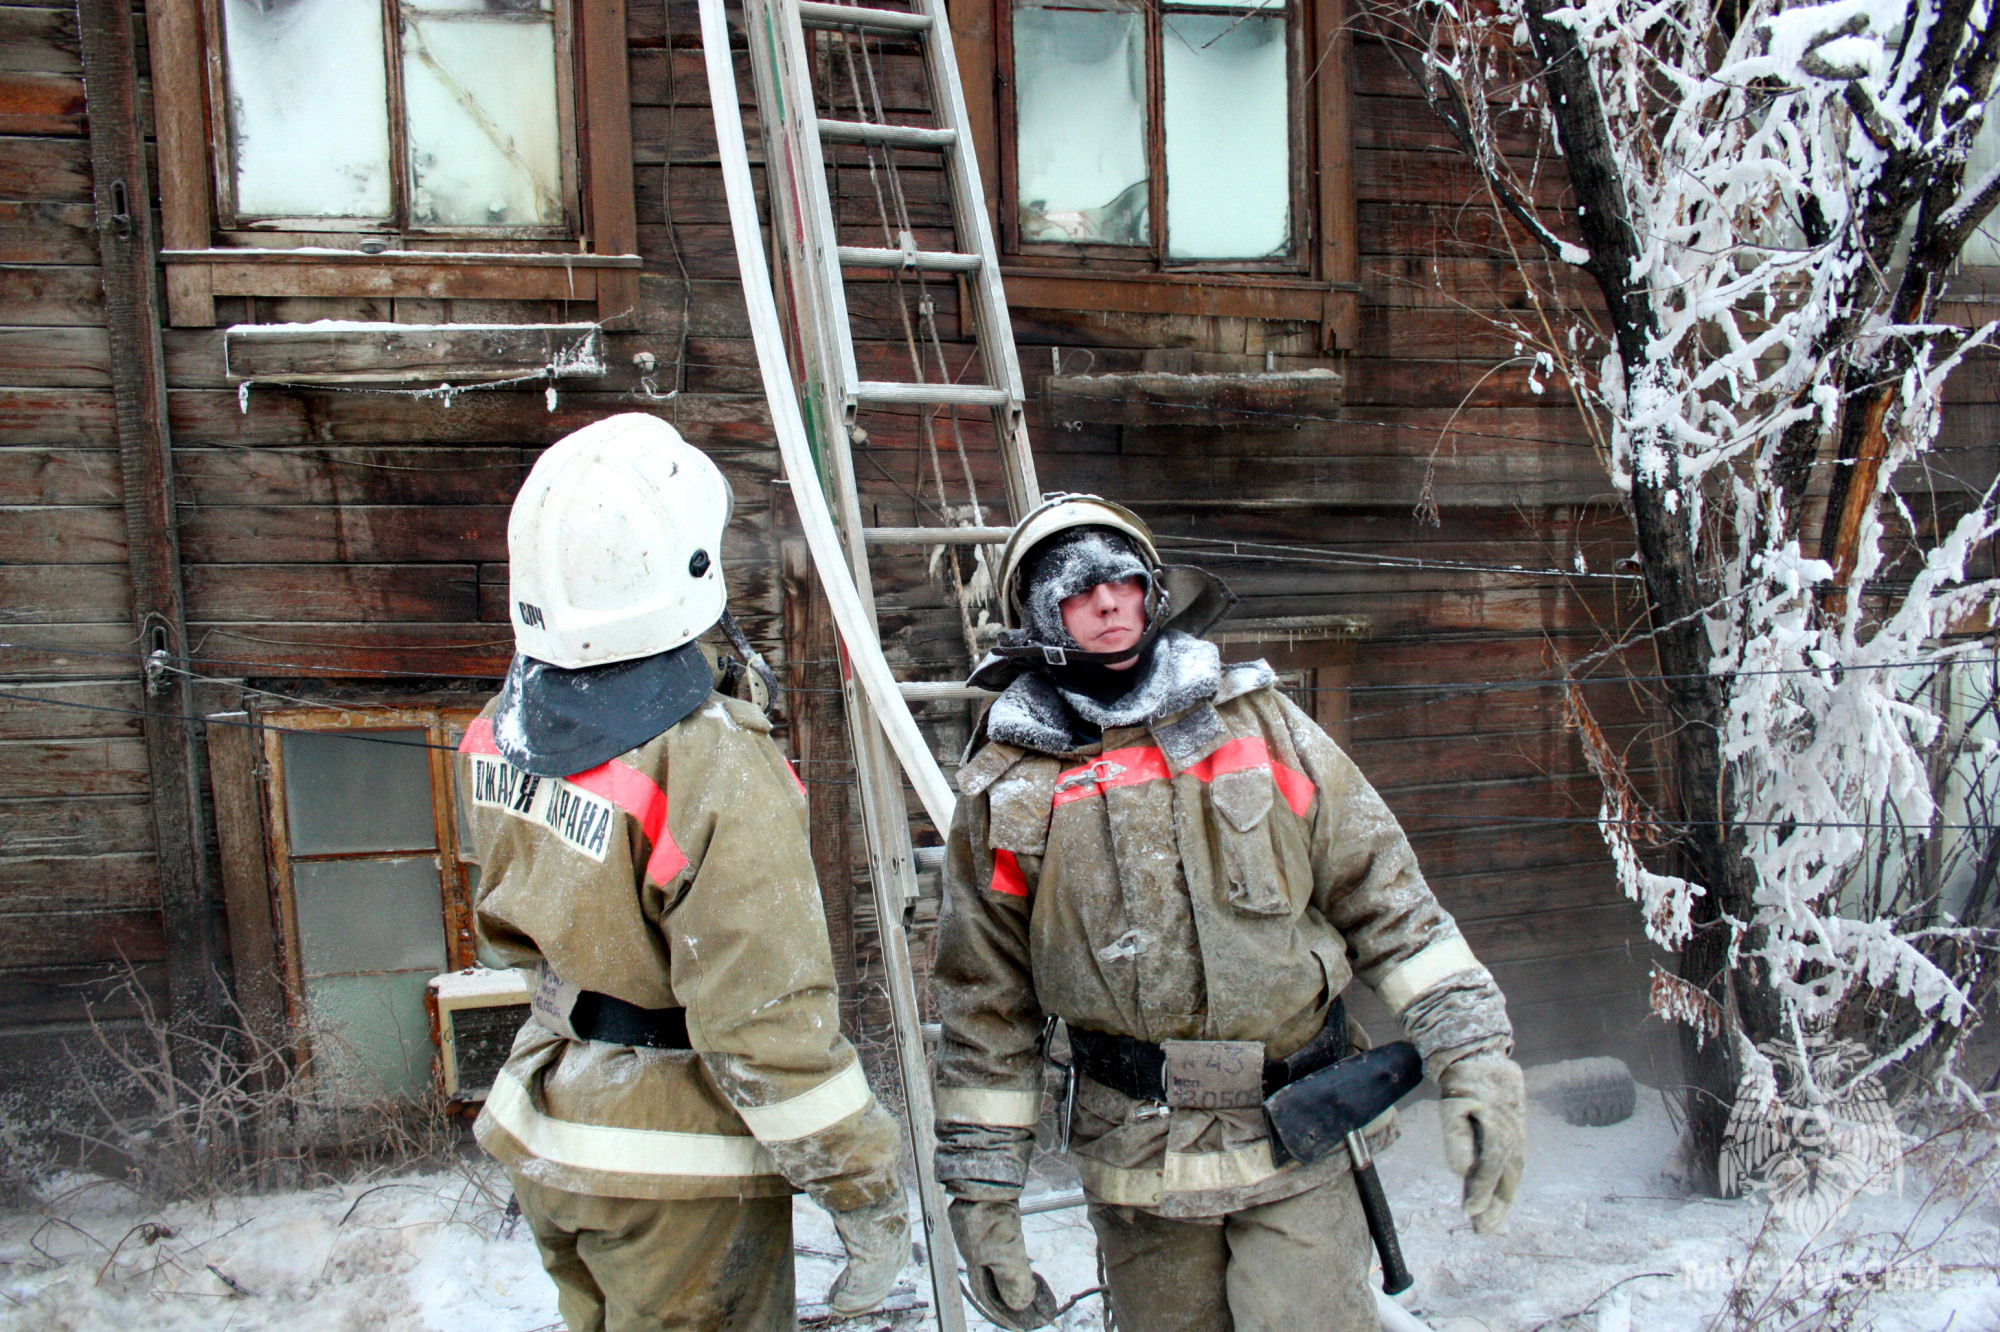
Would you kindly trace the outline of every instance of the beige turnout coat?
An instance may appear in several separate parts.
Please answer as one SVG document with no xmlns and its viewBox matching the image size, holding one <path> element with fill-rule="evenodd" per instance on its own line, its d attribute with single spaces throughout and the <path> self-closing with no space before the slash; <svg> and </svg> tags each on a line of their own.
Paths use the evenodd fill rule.
<svg viewBox="0 0 2000 1332">
<path fill-rule="evenodd" d="M 684 1007 L 691 1051 L 657 1050 L 569 1039 L 533 1020 L 525 1024 L 475 1126 L 480 1144 L 520 1175 L 569 1192 L 642 1199 L 774 1196 L 802 1188 L 836 1211 L 878 1202 L 900 1190 L 898 1129 L 873 1098 L 853 1049 L 840 1034 L 830 949 L 808 847 L 804 795 L 756 707 L 718 694 L 669 730 L 608 763 L 567 778 L 536 778 L 506 763 L 492 741 L 492 703 L 467 735 L 459 757 L 483 868 L 474 921 L 481 952 L 490 965 L 548 969 L 570 984 L 649 1009 Z"/>
<path fill-rule="evenodd" d="M 1147 726 L 1110 727 L 1100 743 L 1070 752 L 1045 752 L 987 740 L 957 774 L 961 798 L 950 837 L 935 969 L 943 1034 L 936 1100 L 939 1123 L 1016 1129 L 1036 1123 L 1043 1085 L 1037 1044 L 1045 1014 L 1059 1015 L 1069 1026 L 1157 1040 L 1260 1040 L 1271 1058 L 1292 1053 L 1321 1029 L 1333 1000 L 1359 975 L 1398 1013 L 1439 978 L 1478 965 L 1422 878 L 1407 838 L 1354 764 L 1311 719 L 1279 695 L 1262 663 L 1225 668 L 1213 699 Z M 1076 1100 L 1072 1154 L 1091 1200 L 1183 1217 L 1213 1216 L 1296 1194 L 1348 1169 L 1344 1150 L 1308 1169 L 1275 1163 L 1262 1109 L 1202 1111 L 1146 1105 L 1084 1077 Z"/>
</svg>

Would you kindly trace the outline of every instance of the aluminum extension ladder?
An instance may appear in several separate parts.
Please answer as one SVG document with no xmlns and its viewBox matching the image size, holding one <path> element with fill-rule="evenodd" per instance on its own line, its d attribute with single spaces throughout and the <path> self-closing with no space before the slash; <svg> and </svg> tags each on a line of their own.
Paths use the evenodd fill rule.
<svg viewBox="0 0 2000 1332">
<path fill-rule="evenodd" d="M 905 930 L 918 890 L 902 773 L 941 832 L 950 826 L 955 795 L 911 717 L 909 701 L 967 696 L 961 686 L 896 682 L 881 649 L 869 548 L 1000 543 L 1010 529 L 977 522 L 962 526 L 872 529 L 864 525 L 853 457 L 858 413 L 887 408 L 990 412 L 1011 519 L 1018 520 L 1040 499 L 1024 418 L 1022 382 L 978 168 L 966 136 L 967 116 L 943 0 L 911 0 L 907 11 L 791 0 L 741 0 L 760 116 L 782 288 L 771 287 L 741 125 L 724 0 L 700 0 L 702 36 L 731 220 L 760 365 L 778 439 L 810 549 L 845 648 L 844 691 L 919 1191 L 940 1332 L 963 1330 L 957 1257 L 933 1167 L 932 1090 Z M 931 379 L 912 341 L 915 381 L 863 380 L 858 369 L 842 269 L 942 277 L 960 285 L 988 383 L 960 384 L 944 369 Z M 824 144 L 864 145 L 892 176 L 898 151 L 939 156 L 957 245 L 950 251 L 918 249 L 908 225 L 893 230 L 898 245 L 870 248 L 840 245 L 828 183 Z M 870 112 L 856 84 L 857 119 L 822 117 L 806 29 L 843 34 L 844 54 L 873 37 L 918 44 L 928 78 L 933 125 L 892 124 Z M 785 328 L 793 330 L 795 361 L 786 355 Z"/>
</svg>

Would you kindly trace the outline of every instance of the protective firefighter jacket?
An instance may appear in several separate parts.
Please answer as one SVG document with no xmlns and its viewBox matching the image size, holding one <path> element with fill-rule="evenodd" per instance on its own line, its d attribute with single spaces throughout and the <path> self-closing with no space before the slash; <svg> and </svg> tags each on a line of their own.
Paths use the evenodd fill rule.
<svg viewBox="0 0 2000 1332">
<path fill-rule="evenodd" d="M 1504 1004 L 1421 876 L 1409 841 L 1355 765 L 1311 719 L 1281 696 L 1261 662 L 1226 668 L 1212 699 L 1146 725 L 1107 728 L 1100 743 L 1062 753 L 985 740 L 957 775 L 961 798 L 950 837 L 935 970 L 942 1034 L 936 1101 L 942 1174 L 961 1196 L 999 1196 L 1019 1187 L 1004 1158 L 1036 1121 L 1043 1087 L 1038 1042 L 1045 1013 L 1070 1025 L 1144 1040 L 1260 1040 L 1274 1059 L 1298 1049 L 1320 1029 L 1333 1001 L 1357 975 L 1399 1013 L 1446 978 L 1475 976 L 1490 999 L 1469 1041 L 1507 1031 Z M 1082 1077 L 1075 1107 L 1072 1156 L 1092 1200 L 1181 1217 L 1210 1217 L 1294 1195 L 1347 1171 L 1344 1149 L 1307 1168 L 1276 1163 L 1261 1108 L 1210 1111 L 1150 1106 Z"/>
<path fill-rule="evenodd" d="M 668 730 L 612 761 L 563 779 L 537 778 L 507 763 L 492 740 L 493 702 L 468 732 L 458 757 L 483 865 L 473 924 L 488 965 L 551 969 L 570 984 L 649 1009 L 684 1007 L 691 1052 L 569 1040 L 532 1019 L 524 1025 L 475 1125 L 479 1143 L 504 1164 L 535 1182 L 576 1193 L 643 1199 L 776 1196 L 801 1188 L 835 1211 L 878 1202 L 900 1191 L 898 1129 L 873 1098 L 852 1046 L 840 1035 L 832 960 L 808 845 L 805 796 L 756 707 L 718 694 Z"/>
</svg>

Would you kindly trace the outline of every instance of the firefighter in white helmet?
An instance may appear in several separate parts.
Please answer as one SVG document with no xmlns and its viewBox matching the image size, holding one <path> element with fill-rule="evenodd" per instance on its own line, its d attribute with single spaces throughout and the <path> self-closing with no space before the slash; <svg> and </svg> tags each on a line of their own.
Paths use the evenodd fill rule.
<svg viewBox="0 0 2000 1332">
<path fill-rule="evenodd" d="M 664 421 L 635 413 L 597 422 L 561 440 L 536 462 L 509 521 L 510 601 L 517 650 L 502 690 L 467 732 L 459 759 L 483 870 L 473 918 L 483 961 L 536 972 L 533 1008 L 475 1126 L 479 1142 L 505 1165 L 572 1332 L 666 1329 L 790 1330 L 795 1321 L 790 1194 L 801 1189 L 830 1211 L 849 1258 L 827 1301 L 837 1315 L 879 1305 L 910 1254 L 897 1127 L 875 1100 L 839 1024 L 833 965 L 808 848 L 805 797 L 758 708 L 719 693 L 696 637 L 727 616 L 719 548 L 732 500 L 719 469 Z"/>
<path fill-rule="evenodd" d="M 1046 1326 L 1056 1305 L 1025 1253 L 1018 1206 L 1041 1102 L 1044 1021 L 1062 1018 L 1077 1079 L 1067 1138 L 1089 1202 L 1118 1327 L 1136 1332 L 1366 1332 L 1379 1326 L 1367 1283 L 1369 1235 L 1344 1146 L 1305 1166 L 1276 1152 L 1262 1099 L 1332 1064 L 1366 1038 L 1344 1018 L 1343 991 L 1358 976 L 1396 1012 L 1442 1092 L 1448 1161 L 1465 1177 L 1465 1206 L 1481 1232 L 1497 1226 L 1514 1196 L 1522 1161 L 1524 1106 L 1504 1000 L 1420 875 L 1410 845 L 1378 795 L 1334 741 L 1280 693 L 1264 662 L 1227 665 L 1202 637 L 1234 599 L 1200 570 L 1162 566 L 1144 522 L 1095 496 L 1061 496 L 1022 520 L 1001 557 L 1004 635 L 971 680 L 1003 691 L 979 723 L 956 781 L 962 795 L 950 833 L 933 983 L 942 1024 L 935 1099 L 939 1171 L 973 1295 L 991 1321 L 1016 1330 Z M 1366 1136 L 1379 1147 L 1391 1133 L 1386 1114 Z"/>
</svg>

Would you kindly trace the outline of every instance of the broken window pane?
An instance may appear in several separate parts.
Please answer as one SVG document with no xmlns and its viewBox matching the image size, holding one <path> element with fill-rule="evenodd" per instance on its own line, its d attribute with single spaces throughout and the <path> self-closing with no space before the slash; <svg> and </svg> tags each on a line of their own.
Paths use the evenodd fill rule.
<svg viewBox="0 0 2000 1332">
<path fill-rule="evenodd" d="M 429 975 L 444 970 L 446 958 L 438 861 L 434 857 L 394 859 L 349 859 L 293 862 L 293 878 L 302 970 L 305 975 L 423 969 Z"/>
<path fill-rule="evenodd" d="M 388 218 L 392 204 L 383 19 L 379 5 L 347 0 L 223 0 L 236 208 L 241 215 L 256 217 Z"/>
<path fill-rule="evenodd" d="M 370 730 L 364 740 L 342 732 L 290 732 L 282 735 L 286 810 L 291 852 L 301 855 L 350 852 L 427 850 L 436 847 L 426 730 Z"/>
<path fill-rule="evenodd" d="M 402 8 L 403 73 L 407 120 L 412 223 L 433 226 L 554 226 L 564 222 L 554 16 L 548 0 L 431 0 Z"/>
<path fill-rule="evenodd" d="M 1143 15 L 1123 9 L 1021 5 L 1013 16 L 1021 239 L 1025 242 L 1148 244 L 1150 239 Z"/>
<path fill-rule="evenodd" d="M 1290 159 L 1285 18 L 1281 12 L 1234 16 L 1170 12 L 1162 22 L 1168 256 L 1183 259 L 1257 259 L 1283 254 L 1289 246 Z"/>
</svg>

